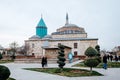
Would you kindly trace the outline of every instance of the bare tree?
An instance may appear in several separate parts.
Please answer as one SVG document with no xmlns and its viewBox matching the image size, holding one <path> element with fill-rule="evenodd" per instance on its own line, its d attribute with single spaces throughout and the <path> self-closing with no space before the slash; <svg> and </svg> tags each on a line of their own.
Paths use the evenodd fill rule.
<svg viewBox="0 0 120 80">
<path fill-rule="evenodd" d="M 15 59 L 15 55 L 18 47 L 18 43 L 14 41 L 15 42 L 13 42 L 9 44 L 10 48 L 11 53 L 12 51 L 11 58 L 13 61 Z"/>
<path fill-rule="evenodd" d="M 20 53 L 26 56 L 29 49 L 29 45 L 24 45 L 21 47 L 20 48 L 19 54 Z"/>
</svg>

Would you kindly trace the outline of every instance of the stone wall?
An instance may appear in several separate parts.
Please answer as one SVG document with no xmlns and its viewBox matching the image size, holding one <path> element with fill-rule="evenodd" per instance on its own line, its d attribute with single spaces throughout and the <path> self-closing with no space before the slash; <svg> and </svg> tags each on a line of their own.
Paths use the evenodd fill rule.
<svg viewBox="0 0 120 80">
<path fill-rule="evenodd" d="M 63 41 L 53 41 L 55 42 L 51 41 L 50 44 L 52 46 L 57 46 L 59 42 L 60 43 L 63 44 L 63 45 L 71 47 L 72 49 L 71 50 L 73 54 L 76 50 L 78 52 L 79 53 L 77 54 L 83 56 L 84 54 L 84 53 L 88 47 L 92 47 L 95 48 L 95 47 L 98 43 L 97 44 L 97 40 L 84 40 L 70 41 L 65 41 L 61 40 Z M 74 43 L 78 43 L 78 48 L 74 48 Z"/>
<path fill-rule="evenodd" d="M 44 41 L 38 40 L 29 40 L 25 42 L 29 47 L 27 51 L 28 56 L 29 55 L 33 55 L 34 54 L 36 58 L 42 56 L 43 50 L 41 46 L 42 46 L 43 42 Z M 34 48 L 33 46 L 34 43 Z"/>
<path fill-rule="evenodd" d="M 60 43 L 66 46 L 71 47 L 71 51 L 74 55 L 75 50 L 76 52 L 77 50 L 78 56 L 84 56 L 84 53 L 88 47 L 92 47 L 95 48 L 95 47 L 98 43 L 96 38 L 96 40 L 92 39 L 94 40 L 91 39 L 87 39 L 89 40 L 66 40 L 68 41 L 64 40 L 59 40 L 55 41 L 54 39 L 54 41 L 50 40 L 49 43 L 49 47 L 57 47 L 58 43 Z M 43 52 L 42 45 L 44 41 L 43 40 L 29 41 L 29 40 L 25 42 L 29 45 L 29 48 L 27 52 L 30 56 L 31 55 L 34 53 L 35 57 L 37 58 L 43 55 Z M 74 48 L 74 43 L 77 43 L 78 45 L 78 47 L 76 48 Z M 56 53 L 53 51 L 54 52 L 51 51 L 47 51 L 53 55 L 51 56 L 55 56 L 51 53 Z M 34 48 L 32 48 L 32 44 L 34 44 Z M 53 58 L 55 57 L 51 57 Z"/>
<path fill-rule="evenodd" d="M 58 51 L 58 49 L 54 49 L 50 50 L 49 48 L 49 50 L 45 50 L 45 55 L 50 59 L 57 59 L 59 49 Z M 68 58 L 68 53 L 72 50 L 67 48 L 66 48 L 64 49 L 65 53 L 64 51 L 65 57 L 67 60 Z"/>
</svg>

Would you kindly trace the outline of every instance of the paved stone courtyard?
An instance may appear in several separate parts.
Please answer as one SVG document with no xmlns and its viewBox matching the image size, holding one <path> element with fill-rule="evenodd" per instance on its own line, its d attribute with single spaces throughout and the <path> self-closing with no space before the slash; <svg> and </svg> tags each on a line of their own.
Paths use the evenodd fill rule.
<svg viewBox="0 0 120 80">
<path fill-rule="evenodd" d="M 108 68 L 107 70 L 101 69 L 99 69 L 93 68 L 93 70 L 97 71 L 103 74 L 105 76 L 98 76 L 82 77 L 69 77 L 54 75 L 46 73 L 31 71 L 22 69 L 25 68 L 40 68 L 41 66 L 41 64 L 35 63 L 28 64 L 22 63 L 9 63 L 5 64 L 1 64 L 6 66 L 10 68 L 11 73 L 10 77 L 15 78 L 17 80 L 119 80 L 120 78 L 120 68 Z M 78 61 L 70 64 L 66 64 L 65 68 L 66 67 L 70 67 L 75 64 L 81 61 Z M 57 64 L 48 64 L 48 67 L 56 67 L 59 65 Z M 90 69 L 88 68 L 83 68 L 86 69 Z"/>
</svg>

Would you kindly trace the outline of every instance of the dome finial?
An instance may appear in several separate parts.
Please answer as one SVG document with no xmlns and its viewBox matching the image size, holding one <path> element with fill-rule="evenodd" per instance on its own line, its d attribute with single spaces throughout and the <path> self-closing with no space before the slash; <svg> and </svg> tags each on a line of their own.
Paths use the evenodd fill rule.
<svg viewBox="0 0 120 80">
<path fill-rule="evenodd" d="M 65 25 L 69 24 L 68 12 L 67 14 L 66 12 L 66 24 Z"/>
<path fill-rule="evenodd" d="M 42 15 L 41 13 L 41 17 L 42 19 Z"/>
</svg>

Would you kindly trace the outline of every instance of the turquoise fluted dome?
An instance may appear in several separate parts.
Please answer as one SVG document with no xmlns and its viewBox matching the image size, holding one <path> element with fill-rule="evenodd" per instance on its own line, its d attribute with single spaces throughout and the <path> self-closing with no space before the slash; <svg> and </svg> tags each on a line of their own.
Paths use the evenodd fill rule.
<svg viewBox="0 0 120 80">
<path fill-rule="evenodd" d="M 41 18 L 37 25 L 36 30 L 36 35 L 42 38 L 47 35 L 47 27 L 42 17 Z"/>
</svg>

